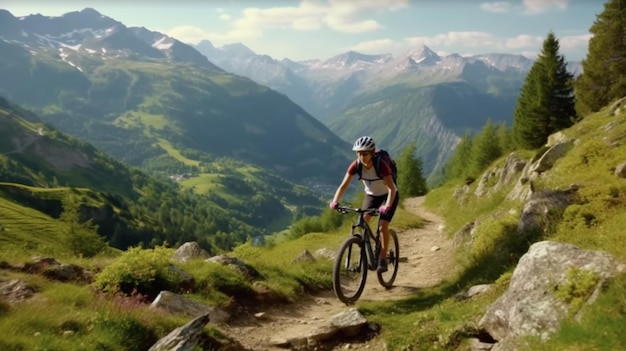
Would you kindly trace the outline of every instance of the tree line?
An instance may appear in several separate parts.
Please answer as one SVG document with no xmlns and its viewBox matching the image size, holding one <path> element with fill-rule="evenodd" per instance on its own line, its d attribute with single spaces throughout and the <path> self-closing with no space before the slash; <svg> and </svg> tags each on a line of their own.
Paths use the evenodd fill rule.
<svg viewBox="0 0 626 351">
<path fill-rule="evenodd" d="M 604 4 L 604 11 L 596 16 L 596 20 L 589 30 L 593 35 L 589 42 L 587 57 L 581 63 L 583 73 L 576 78 L 568 71 L 564 56 L 559 53 L 560 42 L 553 32 L 549 32 L 543 43 L 541 51 L 524 81 L 514 112 L 514 121 L 510 129 L 504 124 L 497 126 L 490 121 L 476 134 L 468 132 L 462 137 L 445 169 L 445 180 L 463 179 L 472 180 L 488 167 L 493 161 L 508 152 L 518 149 L 534 150 L 545 145 L 550 135 L 573 125 L 584 117 L 601 109 L 613 101 L 626 96 L 626 0 L 611 0 Z"/>
</svg>

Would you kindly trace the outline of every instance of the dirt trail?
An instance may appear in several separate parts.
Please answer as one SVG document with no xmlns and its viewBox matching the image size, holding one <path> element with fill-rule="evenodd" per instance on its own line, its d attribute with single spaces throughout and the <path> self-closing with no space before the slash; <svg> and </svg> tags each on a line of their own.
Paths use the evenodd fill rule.
<svg viewBox="0 0 626 351">
<path fill-rule="evenodd" d="M 379 285 L 374 271 L 368 274 L 367 285 L 359 301 L 372 300 L 390 300 L 403 298 L 416 292 L 421 288 L 437 285 L 453 272 L 454 266 L 452 242 L 443 233 L 443 219 L 427 211 L 422 205 L 424 197 L 414 197 L 404 201 L 405 209 L 425 219 L 427 224 L 421 228 L 397 232 L 399 238 L 401 261 L 397 278 L 392 289 L 388 290 Z M 321 295 L 308 297 L 296 304 L 266 310 L 260 318 L 251 318 L 239 321 L 234 325 L 227 326 L 225 332 L 239 340 L 244 346 L 256 351 L 265 351 L 286 350 L 273 345 L 277 342 L 302 337 L 337 314 L 345 311 L 349 308 L 335 297 L 334 293 L 330 291 Z M 319 349 L 327 351 L 334 350 L 356 349 L 383 350 L 382 340 L 375 338 L 364 342 L 352 342 L 349 346 L 345 344 Z"/>
</svg>

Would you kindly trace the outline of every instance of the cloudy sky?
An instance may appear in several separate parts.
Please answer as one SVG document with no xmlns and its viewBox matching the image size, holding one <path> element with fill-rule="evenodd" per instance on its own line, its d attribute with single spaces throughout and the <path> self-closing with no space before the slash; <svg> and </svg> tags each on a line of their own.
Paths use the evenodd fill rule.
<svg viewBox="0 0 626 351">
<path fill-rule="evenodd" d="M 498 1 L 462 0 L 173 0 L 136 0 L 132 1 L 112 0 L 69 0 L 59 1 L 37 0 L 0 0 L 0 8 L 8 10 L 16 17 L 39 13 L 48 16 L 57 16 L 89 7 L 128 26 L 141 26 L 170 35 L 184 42 L 196 44 L 202 40 L 208 40 L 216 46 L 240 42 L 259 54 L 266 54 L 276 59 L 289 58 L 293 60 L 324 59 L 352 50 L 369 54 L 391 53 L 395 55 L 425 45 L 442 55 L 457 53 L 463 55 L 490 53 L 515 53 L 535 58 L 547 34 L 552 31 L 560 41 L 561 52 L 567 60 L 580 60 L 586 57 L 590 28 L 604 7 L 605 0 L 520 0 Z"/>
</svg>

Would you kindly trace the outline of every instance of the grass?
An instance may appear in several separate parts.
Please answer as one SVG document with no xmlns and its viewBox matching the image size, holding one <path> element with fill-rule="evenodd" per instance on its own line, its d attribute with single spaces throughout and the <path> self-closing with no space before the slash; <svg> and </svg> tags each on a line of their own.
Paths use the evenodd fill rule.
<svg viewBox="0 0 626 351">
<path fill-rule="evenodd" d="M 20 205 L 0 197 L 0 254 L 3 260 L 19 260 L 34 254 L 45 256 L 65 256 L 69 253 L 58 243 L 59 237 L 58 233 L 62 229 L 62 225 L 58 221 L 31 208 Z"/>
<path fill-rule="evenodd" d="M 605 251 L 626 262 L 626 240 L 623 225 L 626 221 L 626 183 L 614 174 L 614 168 L 626 159 L 626 148 L 623 144 L 626 133 L 626 114 L 611 118 L 601 112 L 562 132 L 565 136 L 577 138 L 576 146 L 535 181 L 538 190 L 568 189 L 572 183 L 579 186 L 577 197 L 550 231 L 534 237 L 521 237 L 515 233 L 522 203 L 506 200 L 513 184 L 481 197 L 473 196 L 477 183 L 469 186 L 463 197 L 453 196 L 463 183 L 449 183 L 430 191 L 424 205 L 446 218 L 446 234 L 452 237 L 468 222 L 478 223 L 472 247 L 458 250 L 458 274 L 438 286 L 421 290 L 412 296 L 398 301 L 375 302 L 369 301 L 358 302 L 357 307 L 369 321 L 381 324 L 388 350 L 469 350 L 467 338 L 481 333 L 478 322 L 489 305 L 505 292 L 516 264 L 531 243 L 540 240 L 552 240 L 571 243 L 585 249 Z M 49 281 L 37 276 L 0 270 L 0 282 L 16 279 L 23 280 L 38 290 L 37 296 L 16 306 L 0 303 L 0 329 L 7 331 L 0 342 L 0 349 L 15 350 L 145 349 L 172 329 L 186 323 L 186 318 L 156 313 L 131 297 L 114 296 L 105 299 L 91 287 Z M 340 227 L 327 233 L 309 233 L 296 239 L 273 240 L 273 245 L 258 247 L 249 242 L 234 249 L 229 255 L 238 258 L 258 271 L 263 278 L 256 285 L 229 267 L 197 261 L 176 264 L 196 279 L 197 287 L 187 295 L 196 300 L 229 308 L 236 297 L 243 300 L 253 298 L 258 284 L 272 291 L 277 301 L 294 303 L 303 293 L 331 289 L 332 260 L 319 258 L 314 263 L 294 260 L 305 250 L 313 254 L 320 249 L 336 250 L 349 232 L 352 218 L 346 218 Z M 626 328 L 626 275 L 622 275 L 605 286 L 595 303 L 581 307 L 579 316 L 567 316 L 558 332 L 547 341 L 527 338 L 528 350 L 626 350 L 623 332 Z M 0 231 L 0 252 L 4 261 L 24 262 L 34 253 L 61 257 L 98 272 L 124 259 L 124 255 L 111 255 L 88 260 L 69 257 L 58 241 L 59 228 L 55 220 L 30 209 L 0 198 L 0 225 L 10 230 Z M 398 230 L 420 227 L 423 222 L 403 209 L 398 209 L 392 226 Z M 456 295 L 474 284 L 493 283 L 494 289 L 467 300 L 457 300 Z M 572 281 L 571 292 L 580 295 L 586 293 L 585 286 Z M 219 340 L 218 331 L 206 326 L 205 332 Z M 533 150 L 524 150 L 519 153 L 527 160 L 533 156 Z M 572 279 L 586 281 L 594 277 L 578 276 L 574 271 Z M 204 181 L 186 185 L 203 188 Z M 150 267 L 142 267 L 142 272 L 150 272 Z M 502 166 L 504 158 L 493 163 Z M 564 292 L 563 300 L 572 297 Z"/>
<path fill-rule="evenodd" d="M 164 139 L 160 138 L 158 143 L 161 148 L 167 152 L 170 156 L 184 164 L 188 166 L 197 166 L 201 163 L 196 160 L 192 160 L 187 158 L 181 154 L 179 150 L 175 149 L 171 144 L 171 143 Z"/>
<path fill-rule="evenodd" d="M 562 218 L 551 231 L 527 241 L 517 240 L 515 230 L 521 207 L 519 203 L 506 200 L 510 187 L 480 198 L 473 195 L 457 198 L 452 195 L 464 184 L 446 184 L 428 194 L 424 205 L 446 217 L 446 233 L 453 236 L 465 223 L 479 221 L 480 225 L 475 232 L 475 240 L 470 250 L 459 250 L 458 261 L 463 269 L 456 278 L 438 287 L 424 290 L 417 296 L 398 302 L 362 304 L 358 307 L 371 319 L 386 326 L 384 334 L 390 350 L 468 349 L 460 336 L 477 334 L 477 323 L 488 305 L 504 292 L 516 263 L 530 243 L 540 240 L 552 240 L 571 243 L 582 248 L 608 252 L 621 261 L 626 261 L 626 241 L 623 225 L 626 221 L 626 183 L 613 174 L 615 167 L 626 160 L 626 148 L 623 144 L 626 133 L 625 113 L 615 117 L 606 117 L 606 113 L 601 112 L 562 132 L 567 136 L 577 138 L 576 146 L 538 179 L 536 185 L 539 190 L 565 190 L 575 183 L 580 187 L 576 201 L 565 210 Z M 547 342 L 528 337 L 528 350 L 626 350 L 626 342 L 623 336 L 626 320 L 626 275 L 622 275 L 608 285 L 594 304 L 582 307 L 580 321 L 570 315 L 564 322 L 560 330 Z M 453 298 L 456 293 L 476 283 L 496 281 L 496 289 L 487 294 L 461 302 Z M 469 186 L 466 194 L 473 194 L 477 183 Z M 574 293 L 585 286 L 573 285 Z M 529 159 L 527 150 L 521 152 Z M 493 164 L 503 164 L 502 159 Z"/>
</svg>

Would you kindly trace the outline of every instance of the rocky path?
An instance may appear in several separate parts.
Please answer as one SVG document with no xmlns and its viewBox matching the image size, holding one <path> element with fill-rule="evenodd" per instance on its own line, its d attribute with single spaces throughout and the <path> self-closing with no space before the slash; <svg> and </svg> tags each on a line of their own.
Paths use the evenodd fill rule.
<svg viewBox="0 0 626 351">
<path fill-rule="evenodd" d="M 380 300 L 399 299 L 412 294 L 422 288 L 437 285 L 454 271 L 453 249 L 452 243 L 443 232 L 443 219 L 427 211 L 422 205 L 424 197 L 416 197 L 405 200 L 404 205 L 407 210 L 425 219 L 427 224 L 421 228 L 398 231 L 401 261 L 398 274 L 393 288 L 388 290 L 379 285 L 374 273 L 368 275 L 368 281 L 360 300 Z M 289 349 L 278 345 L 288 340 L 302 337 L 337 314 L 346 311 L 349 307 L 340 302 L 331 291 L 317 296 L 311 296 L 296 304 L 267 310 L 261 315 L 239 320 L 236 324 L 228 327 L 227 334 L 238 339 L 245 346 L 254 351 L 272 351 Z M 345 344 L 321 347 L 317 349 L 327 351 L 333 350 L 358 349 L 383 350 L 382 341 L 375 338 L 370 340 L 353 341 L 351 345 Z"/>
</svg>

